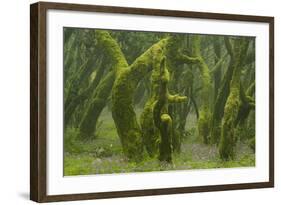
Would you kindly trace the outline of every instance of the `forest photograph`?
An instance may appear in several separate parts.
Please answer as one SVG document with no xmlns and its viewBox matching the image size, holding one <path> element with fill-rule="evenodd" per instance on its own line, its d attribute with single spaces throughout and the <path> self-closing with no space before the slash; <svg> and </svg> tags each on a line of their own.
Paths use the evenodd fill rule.
<svg viewBox="0 0 281 205">
<path fill-rule="evenodd" d="M 255 43 L 255 37 L 183 33 L 115 30 L 63 27 L 63 79 L 64 151 L 63 168 L 65 176 L 163 171 L 251 167 L 255 166 Z"/>
</svg>

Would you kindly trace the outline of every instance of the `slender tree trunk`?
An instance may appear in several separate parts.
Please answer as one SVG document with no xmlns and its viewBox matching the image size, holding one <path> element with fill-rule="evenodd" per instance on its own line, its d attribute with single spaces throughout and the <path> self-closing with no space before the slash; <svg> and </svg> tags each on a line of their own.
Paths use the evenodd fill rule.
<svg viewBox="0 0 281 205">
<path fill-rule="evenodd" d="M 81 93 L 78 93 L 78 90 L 75 96 L 72 96 L 72 100 L 65 104 L 65 114 L 64 121 L 65 127 L 68 126 L 69 123 L 72 118 L 72 116 L 75 111 L 80 105 L 84 104 L 85 101 L 90 98 L 96 87 L 100 81 L 105 70 L 102 63 L 102 65 L 99 65 L 97 69 L 97 73 L 95 78 L 91 84 Z M 84 80 L 86 79 L 85 75 L 84 77 L 81 77 L 81 80 L 77 83 L 80 84 L 81 84 L 83 79 Z M 87 65 L 89 66 L 89 67 L 93 65 L 91 64 Z M 89 76 L 89 74 L 87 71 L 87 75 Z M 92 69 L 92 71 L 94 70 L 96 69 Z M 75 85 L 78 87 L 80 86 Z"/>
<path fill-rule="evenodd" d="M 218 144 L 220 140 L 221 126 L 221 121 L 224 113 L 224 109 L 227 98 L 229 96 L 230 88 L 230 82 L 232 78 L 234 67 L 234 62 L 233 51 L 232 46 L 228 37 L 225 37 L 224 40 L 228 53 L 230 56 L 230 60 L 227 71 L 226 72 L 223 78 L 221 86 L 218 91 L 218 93 L 215 97 L 214 109 L 212 117 L 211 139 L 211 143 L 216 144 Z"/>
<path fill-rule="evenodd" d="M 81 137 L 85 139 L 93 138 L 96 136 L 94 136 L 96 129 L 97 122 L 100 115 L 107 102 L 109 96 L 115 79 L 115 75 L 113 71 L 111 71 L 111 72 L 107 74 L 105 78 L 100 82 L 99 86 L 95 89 L 94 94 L 95 92 L 94 97 L 89 104 L 89 106 L 86 111 L 85 114 L 82 119 L 80 126 L 80 131 Z"/>
<path fill-rule="evenodd" d="M 211 88 L 210 71 L 201 54 L 200 47 L 201 49 L 201 36 L 197 35 L 193 37 L 193 50 L 194 56 L 195 56 L 199 59 L 198 66 L 200 71 L 202 82 L 202 90 L 200 91 L 201 101 L 201 105 L 199 109 L 199 113 L 198 126 L 199 137 L 202 139 L 205 144 L 209 144 L 210 121 L 210 114 L 211 116 L 210 109 L 210 94 Z"/>
</svg>

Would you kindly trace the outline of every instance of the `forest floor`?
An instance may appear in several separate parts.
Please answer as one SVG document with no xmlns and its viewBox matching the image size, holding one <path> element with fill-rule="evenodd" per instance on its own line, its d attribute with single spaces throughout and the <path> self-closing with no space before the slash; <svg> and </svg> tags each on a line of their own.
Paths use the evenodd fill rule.
<svg viewBox="0 0 281 205">
<path fill-rule="evenodd" d="M 65 134 L 64 153 L 64 176 L 79 175 L 104 174 L 115 173 L 140 172 L 171 170 L 182 170 L 216 168 L 250 167 L 255 166 L 255 154 L 246 143 L 239 142 L 236 149 L 237 156 L 235 160 L 225 162 L 220 160 L 217 147 L 203 144 L 196 136 L 196 130 L 192 124 L 193 119 L 190 119 L 191 128 L 189 128 L 189 134 L 182 144 L 181 150 L 181 154 L 173 154 L 173 164 L 162 163 L 156 158 L 149 158 L 148 156 L 141 162 L 137 163 L 133 162 L 129 162 L 123 154 L 122 149 L 113 121 L 109 115 L 103 113 L 98 128 L 99 132 L 97 133 L 98 137 L 96 139 L 89 141 L 76 140 L 77 132 L 75 128 L 67 129 Z"/>
</svg>

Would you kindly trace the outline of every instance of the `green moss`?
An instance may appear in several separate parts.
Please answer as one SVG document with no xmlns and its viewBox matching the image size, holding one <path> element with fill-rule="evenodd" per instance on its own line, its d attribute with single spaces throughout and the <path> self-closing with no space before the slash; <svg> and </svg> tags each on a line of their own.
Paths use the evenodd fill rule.
<svg viewBox="0 0 281 205">
<path fill-rule="evenodd" d="M 172 121 L 171 117 L 167 114 L 162 114 L 161 117 L 161 122 L 165 123 L 170 124 Z"/>
<path fill-rule="evenodd" d="M 236 137 L 236 122 L 241 101 L 240 96 L 240 86 L 241 64 L 241 59 L 242 55 L 245 44 L 245 40 L 241 38 L 239 39 L 235 39 L 234 42 L 233 54 L 234 60 L 234 69 L 232 79 L 230 83 L 230 93 L 227 99 L 226 104 L 224 110 L 224 114 L 222 124 L 221 137 L 219 146 L 219 150 L 220 156 L 222 160 L 229 160 L 234 159 L 235 155 L 234 149 L 235 149 L 237 135 Z"/>
<path fill-rule="evenodd" d="M 160 139 L 160 134 L 159 129 L 155 123 L 154 115 L 153 114 L 154 110 L 159 94 L 160 72 L 159 74 L 160 59 L 163 54 L 164 53 L 159 53 L 157 61 L 155 56 L 154 55 L 154 60 L 159 62 L 154 62 L 153 64 L 154 68 L 151 75 L 151 95 L 150 97 L 147 101 L 145 105 L 143 113 L 141 115 L 141 126 L 146 149 L 149 155 L 152 156 L 158 154 L 158 150 Z M 167 74 L 166 78 L 166 80 L 164 76 L 162 80 L 167 82 L 169 80 L 169 76 Z"/>
<path fill-rule="evenodd" d="M 85 114 L 82 119 L 80 126 L 80 134 L 82 138 L 87 139 L 91 138 L 95 134 L 97 121 L 101 113 L 107 102 L 109 94 L 111 91 L 114 81 L 115 77 L 115 73 L 113 71 L 109 73 L 108 73 L 106 77 L 102 80 L 97 88 L 96 88 L 93 99 L 90 104 Z"/>
<path fill-rule="evenodd" d="M 73 96 L 72 100 L 71 101 L 67 106 L 66 104 L 64 109 L 65 111 L 64 117 L 64 121 L 65 127 L 66 127 L 72 118 L 73 115 L 78 108 L 79 106 L 84 105 L 85 101 L 90 97 L 95 90 L 97 86 L 100 82 L 104 73 L 106 65 L 106 62 L 101 62 L 97 67 L 97 68 L 91 75 L 95 74 L 95 76 L 90 85 L 86 89 L 81 92 L 77 93 L 77 95 Z M 77 87 L 79 87 L 78 84 Z"/>
<path fill-rule="evenodd" d="M 234 151 L 235 147 L 235 125 L 234 123 L 237 116 L 237 114 L 239 107 L 239 90 L 234 88 L 232 88 L 225 107 L 224 115 L 222 123 L 222 127 L 220 144 L 219 146 L 220 156 L 223 160 L 227 160 L 234 159 L 235 155 Z"/>
<path fill-rule="evenodd" d="M 169 71 L 166 66 L 166 59 L 164 56 L 161 60 L 157 62 L 157 67 L 153 71 L 153 75 L 152 75 L 154 87 L 158 88 L 155 90 L 156 98 L 155 105 L 153 109 L 153 114 L 154 122 L 155 126 L 159 129 L 160 134 L 159 153 L 159 160 L 164 161 L 170 163 L 172 162 L 172 142 L 171 144 L 172 136 L 172 120 L 168 113 L 168 108 L 167 110 L 168 102 L 168 92 L 167 85 L 170 79 Z"/>
<path fill-rule="evenodd" d="M 86 112 L 81 121 L 80 127 L 81 137 L 84 138 L 90 138 L 95 134 L 97 121 L 103 109 L 106 104 L 109 97 L 116 77 L 117 71 L 120 71 L 128 66 L 127 62 L 118 44 L 110 35 L 107 31 L 100 30 L 96 30 L 95 33 L 98 45 L 102 50 L 110 61 L 111 67 L 111 72 L 106 75 L 101 81 L 96 88 L 93 95 Z"/>
<path fill-rule="evenodd" d="M 198 131 L 199 135 L 205 144 L 207 144 L 209 143 L 209 139 L 210 123 L 210 112 L 208 108 L 206 106 L 205 108 L 201 108 L 199 112 L 199 116 L 200 116 L 198 120 Z"/>
<path fill-rule="evenodd" d="M 133 101 L 134 94 L 138 84 L 144 76 L 155 68 L 157 63 L 163 54 L 163 48 L 166 44 L 167 39 L 164 39 L 159 42 L 155 44 L 138 58 L 134 62 L 133 64 L 126 68 L 121 70 L 117 70 L 117 78 L 114 84 L 112 94 L 112 115 L 116 125 L 117 131 L 122 143 L 126 156 L 130 159 L 138 161 L 142 158 L 143 154 L 143 134 L 141 129 L 137 122 L 136 115 L 134 110 Z M 145 133 L 150 133 L 154 131 L 149 129 L 152 127 L 147 127 Z M 152 115 L 147 105 L 146 115 Z M 144 120 L 143 123 L 147 125 L 149 120 L 148 121 Z M 152 141 L 150 140 L 145 140 L 145 142 Z"/>
<path fill-rule="evenodd" d="M 255 141 L 255 137 L 253 137 L 249 140 L 248 144 L 249 142 L 249 147 L 251 148 L 254 153 L 255 151 L 255 147 L 256 145 Z"/>
<path fill-rule="evenodd" d="M 139 125 L 138 125 L 135 112 L 134 113 L 133 100 L 133 95 L 135 87 L 134 84 L 130 78 L 130 68 L 126 68 L 121 72 L 120 72 L 114 84 L 112 92 L 112 114 L 117 130 L 119 136 L 124 150 L 125 155 L 130 159 L 139 160 L 138 158 L 142 158 L 143 151 L 142 138 Z"/>
<path fill-rule="evenodd" d="M 121 71 L 117 70 L 117 78 L 114 85 L 112 96 L 113 107 L 112 112 L 120 138 L 124 145 L 126 155 L 134 157 L 141 156 L 140 152 L 142 149 L 141 136 L 143 135 L 144 142 L 154 142 L 150 145 L 148 145 L 148 152 L 152 155 L 157 152 L 154 150 L 157 146 L 158 137 L 156 136 L 159 134 L 157 130 L 155 130 L 154 126 L 156 122 L 152 123 L 153 113 L 154 112 L 152 106 L 158 98 L 159 94 L 159 89 L 160 83 L 167 83 L 169 80 L 169 74 L 168 69 L 164 69 L 162 74 L 160 76 L 160 71 L 162 56 L 166 55 L 167 45 L 171 38 L 167 38 L 162 40 L 155 44 L 138 58 L 134 62 L 134 63 L 127 68 Z M 152 70 L 153 70 L 151 77 L 152 85 L 152 95 L 145 107 L 144 113 L 141 118 L 142 128 L 145 129 L 142 133 L 138 124 L 137 121 L 133 106 L 133 96 L 138 84 L 143 77 Z M 171 98 L 177 102 L 185 100 L 185 97 L 175 96 Z M 135 142 L 141 143 L 137 146 Z M 131 132 L 131 136 L 127 134 Z M 152 139 L 147 139 L 152 137 Z"/>
<path fill-rule="evenodd" d="M 150 157 L 151 157 L 155 156 L 158 152 L 158 148 L 160 139 L 160 135 L 159 130 L 154 124 L 153 111 L 155 100 L 155 98 L 150 98 L 146 103 L 143 111 L 140 118 L 141 129 L 142 131 L 144 143 L 147 151 Z"/>
<path fill-rule="evenodd" d="M 201 54 L 200 48 L 201 46 L 201 36 L 197 35 L 192 36 L 193 44 L 192 49 L 193 51 L 193 55 L 197 57 L 198 61 L 197 65 L 200 71 L 202 88 L 200 92 L 200 98 L 202 102 L 200 107 L 199 108 L 198 130 L 200 139 L 203 139 L 204 143 L 209 143 L 210 123 L 211 118 L 210 109 L 210 100 L 211 84 L 210 71 Z"/>
<path fill-rule="evenodd" d="M 154 156 L 158 151 L 158 145 L 159 147 L 159 160 L 171 162 L 172 132 L 172 120 L 168 113 L 168 103 L 177 103 L 185 101 L 188 99 L 184 96 L 174 95 L 169 94 L 167 86 L 170 79 L 170 75 L 167 67 L 166 62 L 165 52 L 162 53 L 158 53 L 159 57 L 154 59 L 153 70 L 151 76 L 151 96 L 147 102 L 145 106 L 144 111 L 141 116 L 141 121 L 143 136 L 147 150 L 150 156 Z M 171 121 L 169 123 L 164 119 L 170 119 Z"/>
<path fill-rule="evenodd" d="M 110 58 L 107 59 L 111 59 L 111 61 L 113 68 L 114 71 L 119 70 L 121 68 L 129 66 L 117 42 L 112 38 L 108 32 L 109 31 L 100 30 L 96 30 L 95 33 L 99 48 Z"/>
<path fill-rule="evenodd" d="M 236 124 L 240 125 L 241 127 L 244 124 L 249 115 L 251 110 L 255 108 L 255 100 L 253 98 L 246 94 L 241 84 L 240 86 L 240 96 L 241 102 L 239 108 L 238 115 L 236 120 Z M 247 92 L 252 92 L 251 89 L 252 86 L 250 86 Z"/>
<path fill-rule="evenodd" d="M 160 130 L 161 139 L 159 147 L 159 159 L 160 161 L 164 161 L 170 163 L 172 162 L 172 145 L 171 141 L 172 131 L 172 121 L 171 117 L 167 114 L 162 114 L 160 118 L 161 119 Z"/>
<path fill-rule="evenodd" d="M 169 103 L 175 103 L 186 102 L 187 101 L 187 97 L 185 96 L 181 96 L 177 94 L 175 95 L 170 95 L 169 93 L 168 98 Z"/>
<path fill-rule="evenodd" d="M 155 128 L 155 126 L 160 126 L 154 124 L 159 122 L 159 120 L 153 120 L 153 116 L 154 108 L 156 102 L 159 98 L 159 91 L 161 83 L 168 83 L 170 80 L 170 72 L 174 73 L 178 69 L 178 65 L 186 63 L 193 63 L 199 61 L 195 58 L 189 57 L 181 53 L 181 49 L 183 40 L 181 36 L 176 34 L 170 36 L 162 41 L 161 44 L 157 44 L 162 48 L 155 52 L 153 56 L 154 60 L 153 67 L 153 71 L 151 75 L 151 94 L 144 108 L 144 110 L 141 116 L 141 124 L 143 135 L 144 141 L 149 155 L 154 156 L 158 151 L 158 146 L 160 139 L 159 132 L 159 128 Z M 168 104 L 173 103 L 179 103 L 187 101 L 187 97 L 183 96 L 176 95 L 172 95 L 167 91 L 165 91 L 165 102 L 164 103 L 167 111 Z M 176 138 L 180 137 L 175 133 L 177 132 L 174 127 L 172 130 L 173 143 L 179 148 L 180 146 L 180 140 Z M 166 67 L 160 77 L 159 67 L 161 63 L 161 56 L 165 56 L 165 67 Z M 190 83 L 189 81 L 185 83 Z M 159 116 L 156 117 L 159 118 Z"/>
<path fill-rule="evenodd" d="M 154 122 L 156 126 L 160 131 L 159 157 L 159 161 L 164 161 L 170 163 L 172 162 L 172 144 L 175 131 L 173 129 L 173 122 L 171 117 L 168 113 L 168 107 L 170 103 L 176 103 L 185 102 L 187 98 L 186 96 L 173 95 L 169 94 L 168 88 L 169 78 L 169 72 L 167 68 L 165 59 L 164 57 L 160 64 L 160 67 L 158 81 L 155 85 L 158 85 L 157 94 L 157 100 L 155 104 L 153 112 L 154 118 Z"/>
<path fill-rule="evenodd" d="M 230 82 L 232 78 L 234 67 L 235 60 L 233 54 L 233 50 L 230 41 L 228 37 L 225 37 L 224 40 L 230 59 L 229 65 L 225 74 L 224 75 L 221 85 L 218 91 L 218 93 L 215 99 L 214 105 L 214 109 L 212 117 L 211 139 L 211 143 L 216 144 L 220 143 L 221 129 L 221 123 L 224 113 L 224 108 L 228 97 L 230 92 Z"/>
</svg>

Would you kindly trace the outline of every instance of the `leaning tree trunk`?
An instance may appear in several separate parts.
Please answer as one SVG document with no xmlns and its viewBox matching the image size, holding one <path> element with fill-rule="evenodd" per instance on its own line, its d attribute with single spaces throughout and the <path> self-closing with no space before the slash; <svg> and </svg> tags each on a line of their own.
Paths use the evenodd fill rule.
<svg viewBox="0 0 281 205">
<path fill-rule="evenodd" d="M 218 94 L 216 97 L 214 105 L 214 109 L 212 117 L 211 136 L 211 142 L 215 144 L 219 144 L 221 136 L 221 122 L 224 115 L 224 108 L 228 97 L 230 92 L 230 85 L 232 78 L 235 66 L 236 59 L 235 59 L 233 47 L 232 46 L 229 37 L 225 37 L 224 40 L 226 49 L 230 57 L 230 61 L 226 73 L 225 73 L 223 78 L 221 87 L 219 89 Z M 247 40 L 246 44 L 241 52 L 243 53 L 241 59 L 241 63 L 242 65 L 247 58 L 247 51 L 249 43 Z"/>
<path fill-rule="evenodd" d="M 124 68 L 129 67 L 126 60 L 117 42 L 111 37 L 109 33 L 105 31 L 97 30 L 96 32 L 96 36 L 98 43 L 99 48 L 103 48 L 104 55 L 106 55 L 106 58 L 112 60 L 110 61 L 111 67 L 111 72 L 106 75 L 101 81 L 96 88 L 94 92 L 93 99 L 90 99 L 89 107 L 87 109 L 86 113 L 83 117 L 80 126 L 80 130 L 82 138 L 89 138 L 93 136 L 96 129 L 96 125 L 101 112 L 105 106 L 108 98 L 110 95 L 116 76 L 117 70 L 120 71 Z"/>
<path fill-rule="evenodd" d="M 71 60 L 65 60 L 68 61 L 64 66 L 64 84 L 65 82 L 64 89 L 64 104 L 66 107 L 77 94 L 79 90 L 79 86 L 76 86 L 84 80 L 85 74 L 90 72 L 92 67 L 89 65 L 93 62 L 89 58 L 82 62 L 81 53 L 79 46 L 76 46 L 76 47 Z"/>
<path fill-rule="evenodd" d="M 134 94 L 141 79 L 143 79 L 146 74 L 153 70 L 159 70 L 160 63 L 163 56 L 167 56 L 167 62 L 171 56 L 170 47 L 174 41 L 174 37 L 168 37 L 155 44 L 134 61 L 130 66 L 122 70 L 117 70 L 117 77 L 114 83 L 112 94 L 112 114 L 123 148 L 125 154 L 128 158 L 136 161 L 142 159 L 143 149 L 143 144 L 148 145 L 149 139 L 157 133 L 154 133 L 155 129 L 152 129 L 153 123 L 149 123 L 153 119 L 152 115 L 153 111 L 149 108 L 147 103 L 145 107 L 144 112 L 141 118 L 142 124 L 142 129 L 139 127 L 133 105 Z M 176 55 L 178 59 L 178 62 L 189 62 L 195 59 L 183 55 Z"/>
<path fill-rule="evenodd" d="M 164 39 L 154 45 L 134 61 L 130 66 L 126 68 L 121 70 L 117 70 L 117 77 L 114 83 L 112 94 L 112 114 L 117 130 L 119 136 L 122 144 L 123 150 L 126 156 L 131 160 L 138 161 L 142 159 L 143 155 L 143 145 L 142 132 L 140 127 L 137 122 L 136 115 L 134 109 L 134 94 L 141 79 L 155 67 L 160 60 L 162 56 L 164 46 L 167 42 L 167 39 Z"/>
<path fill-rule="evenodd" d="M 97 65 L 95 78 L 90 82 L 87 88 L 75 96 L 72 100 L 68 105 L 69 106 L 65 106 L 65 123 L 67 127 L 68 123 L 79 106 L 84 105 L 85 103 L 90 97 L 101 80 L 103 76 L 105 70 L 104 67 L 105 66 L 103 62 L 101 60 L 98 65 Z"/>
<path fill-rule="evenodd" d="M 211 116 L 210 109 L 210 95 L 211 87 L 210 72 L 208 67 L 201 54 L 200 47 L 201 49 L 201 36 L 197 35 L 196 35 L 192 37 L 193 41 L 193 53 L 198 59 L 198 66 L 200 71 L 202 83 L 202 89 L 200 92 L 201 100 L 201 104 L 199 110 L 198 128 L 199 136 L 203 141 L 206 144 L 210 143 L 209 142 L 210 122 L 210 114 Z"/>
<path fill-rule="evenodd" d="M 219 88 L 221 83 L 222 73 L 222 66 L 220 63 L 217 68 L 213 71 L 214 85 L 214 96 L 216 97 L 218 94 Z M 215 38 L 214 37 L 213 49 L 214 47 L 214 52 L 216 57 L 215 58 L 215 64 L 218 64 L 222 57 L 222 42 Z"/>
<path fill-rule="evenodd" d="M 219 150 L 220 156 L 222 160 L 229 160 L 234 159 L 235 155 L 235 147 L 236 137 L 235 133 L 236 127 L 236 120 L 238 116 L 239 108 L 241 103 L 240 94 L 240 89 L 241 65 L 243 50 L 245 47 L 246 43 L 245 39 L 239 38 L 234 40 L 233 54 L 234 62 L 234 68 L 232 78 L 230 84 L 230 92 L 226 102 L 224 110 L 224 114 L 222 122 L 221 137 L 219 146 Z"/>
<path fill-rule="evenodd" d="M 225 37 L 224 40 L 227 51 L 230 57 L 230 60 L 227 71 L 224 75 L 220 88 L 219 88 L 217 96 L 215 96 L 214 108 L 212 117 L 211 136 L 211 142 L 214 144 L 218 144 L 220 140 L 221 126 L 221 120 L 223 117 L 224 109 L 227 98 L 229 96 L 230 88 L 230 82 L 232 78 L 234 67 L 234 62 L 233 51 L 232 46 L 230 42 L 229 37 Z"/>
<path fill-rule="evenodd" d="M 112 70 L 111 72 L 107 74 L 105 78 L 99 83 L 99 85 L 94 92 L 94 96 L 89 105 L 83 117 L 79 129 L 80 127 L 80 133 L 82 138 L 87 139 L 91 138 L 92 137 L 96 137 L 94 136 L 96 129 L 96 125 L 99 117 L 101 113 L 107 102 L 108 96 L 111 91 L 114 82 L 115 76 L 114 72 Z"/>
</svg>

